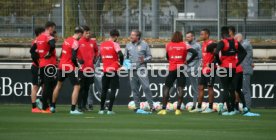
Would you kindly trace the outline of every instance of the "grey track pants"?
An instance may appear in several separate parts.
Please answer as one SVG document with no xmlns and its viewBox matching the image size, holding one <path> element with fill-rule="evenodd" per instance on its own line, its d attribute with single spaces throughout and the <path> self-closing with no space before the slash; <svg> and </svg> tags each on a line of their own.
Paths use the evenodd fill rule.
<svg viewBox="0 0 276 140">
<path fill-rule="evenodd" d="M 141 96 L 139 90 L 140 84 L 142 87 L 143 91 L 145 94 L 147 100 L 149 104 L 150 108 L 153 108 L 152 92 L 150 91 L 149 84 L 149 79 L 146 70 L 134 70 L 132 75 L 130 75 L 130 82 L 131 90 L 133 94 L 133 98 L 135 103 L 136 108 L 140 108 L 140 98 Z"/>
<path fill-rule="evenodd" d="M 251 108 L 251 84 L 250 79 L 251 81 L 251 75 L 249 74 L 243 74 L 243 85 L 242 89 L 245 99 L 246 104 L 248 108 Z"/>
<path fill-rule="evenodd" d="M 94 79 L 94 84 L 95 92 L 98 92 L 98 97 L 101 97 L 102 86 L 101 79 L 102 79 L 101 74 L 95 74 Z M 88 102 L 89 105 L 93 105 L 93 98 L 94 96 L 93 85 L 91 84 L 89 89 Z"/>
<path fill-rule="evenodd" d="M 194 74 L 190 72 L 187 72 L 188 76 L 189 82 L 192 88 L 193 102 L 193 106 L 196 107 L 196 105 L 198 97 L 198 77 L 196 76 L 194 76 Z"/>
</svg>

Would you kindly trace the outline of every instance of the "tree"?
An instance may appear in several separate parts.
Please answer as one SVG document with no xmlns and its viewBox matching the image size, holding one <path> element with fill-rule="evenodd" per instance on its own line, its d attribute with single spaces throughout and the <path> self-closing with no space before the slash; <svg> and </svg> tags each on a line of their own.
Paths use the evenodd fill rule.
<svg viewBox="0 0 276 140">
<path fill-rule="evenodd" d="M 78 12 L 77 6 L 78 6 L 77 0 L 64 0 L 64 13 L 65 29 L 64 27 L 65 31 L 65 36 L 67 37 L 71 35 L 73 33 L 76 26 L 76 12 Z"/>
<path fill-rule="evenodd" d="M 94 1 L 88 0 L 80 0 L 80 8 L 84 16 L 85 20 L 87 24 L 87 25 L 91 27 L 92 31 L 96 33 L 100 31 L 100 27 L 101 17 L 102 14 L 105 1 L 106 0 L 92 0 Z"/>
<path fill-rule="evenodd" d="M 48 16 L 51 11 L 53 7 L 52 6 L 54 2 L 55 4 L 58 0 L 19 0 L 0 0 L 0 9 L 1 7 L 0 15 L 3 16 L 9 16 L 16 13 L 16 16 L 26 16 L 24 17 L 31 16 Z"/>
<path fill-rule="evenodd" d="M 275 8 L 276 1 L 274 0 L 260 0 L 259 3 L 259 16 L 263 18 L 271 18 L 271 17 L 273 13 L 273 10 L 275 13 L 275 10 L 276 6 Z"/>
<path fill-rule="evenodd" d="M 229 0 L 228 4 L 228 8 L 226 9 L 230 9 L 226 12 L 228 12 L 229 17 L 234 18 L 243 18 L 247 16 L 247 14 L 248 10 L 247 12 L 248 7 L 247 0 L 245 1 Z"/>
</svg>

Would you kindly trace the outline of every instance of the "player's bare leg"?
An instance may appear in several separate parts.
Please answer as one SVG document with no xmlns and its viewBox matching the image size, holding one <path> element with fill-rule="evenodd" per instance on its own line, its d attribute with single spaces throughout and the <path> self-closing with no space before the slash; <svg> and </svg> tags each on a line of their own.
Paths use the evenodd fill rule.
<svg viewBox="0 0 276 140">
<path fill-rule="evenodd" d="M 204 96 L 204 85 L 199 85 L 198 88 L 199 91 L 198 94 L 199 92 L 198 97 L 198 104 L 196 108 L 194 108 L 196 109 L 189 111 L 193 113 L 198 112 L 202 112 L 202 107 L 201 109 L 202 105 L 202 104 Z"/>
<path fill-rule="evenodd" d="M 31 100 L 33 104 L 36 100 L 37 94 L 39 87 L 37 85 L 33 85 L 32 91 L 31 94 Z"/>
<path fill-rule="evenodd" d="M 202 112 L 203 113 L 212 113 L 213 112 L 213 108 L 214 96 L 214 90 L 212 86 L 208 86 L 208 95 L 209 107 Z"/>
<path fill-rule="evenodd" d="M 32 112 L 35 113 L 39 113 L 42 111 L 37 107 L 36 103 L 37 95 L 37 93 L 39 89 L 38 85 L 33 85 L 31 95 L 32 108 Z"/>
<path fill-rule="evenodd" d="M 166 107 L 167 103 L 169 99 L 169 95 L 170 87 L 169 87 L 165 85 L 163 88 L 163 98 L 162 105 L 163 103 L 162 110 L 157 113 L 159 115 L 166 115 L 167 114 Z"/>
<path fill-rule="evenodd" d="M 77 85 L 74 85 L 72 95 L 71 101 L 72 105 L 71 103 L 71 109 L 70 114 L 75 115 L 80 115 L 84 113 L 77 110 L 79 109 L 76 109 L 76 105 L 78 100 L 78 97 L 80 89 L 80 85 L 79 84 L 75 84 Z"/>
<path fill-rule="evenodd" d="M 80 89 L 80 85 L 75 85 L 73 89 L 72 96 L 72 106 L 74 106 L 75 107 L 77 103 L 79 93 Z M 76 109 L 74 108 L 70 109 L 74 111 Z"/>
<path fill-rule="evenodd" d="M 58 81 L 56 86 L 53 92 L 53 96 L 52 101 L 51 109 L 50 109 L 53 114 L 55 112 L 56 104 L 57 99 L 61 88 L 63 83 L 60 81 Z"/>
<path fill-rule="evenodd" d="M 175 111 L 175 115 L 181 115 L 182 113 L 180 109 L 181 107 L 182 102 L 183 104 L 184 89 L 183 91 L 184 87 L 178 87 L 177 89 L 179 94 L 178 95 L 177 110 Z"/>
<path fill-rule="evenodd" d="M 59 81 L 58 81 L 53 93 L 53 97 L 52 102 L 55 103 L 56 103 L 57 98 L 58 98 L 59 93 L 63 83 Z"/>
</svg>

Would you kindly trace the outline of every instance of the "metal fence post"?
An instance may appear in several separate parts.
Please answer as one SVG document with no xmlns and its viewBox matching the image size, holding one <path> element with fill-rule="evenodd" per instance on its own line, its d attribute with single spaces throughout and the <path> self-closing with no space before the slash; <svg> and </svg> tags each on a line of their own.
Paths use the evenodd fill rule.
<svg viewBox="0 0 276 140">
<path fill-rule="evenodd" d="M 218 7 L 217 12 L 217 25 L 218 23 L 217 28 L 217 40 L 220 40 L 220 0 L 217 0 L 217 6 L 218 4 L 217 9 Z"/>
<path fill-rule="evenodd" d="M 103 15 L 100 15 L 100 35 L 103 36 L 104 36 L 103 29 Z"/>
<path fill-rule="evenodd" d="M 124 32 L 126 32 L 125 36 L 127 37 L 129 33 L 129 13 L 130 15 L 129 10 L 129 0 L 126 0 L 126 31 Z"/>
<path fill-rule="evenodd" d="M 142 22 L 143 23 L 142 26 L 143 24 L 142 32 L 145 32 L 146 24 L 146 16 L 143 15 Z"/>
<path fill-rule="evenodd" d="M 248 18 L 244 17 L 244 22 L 243 27 L 244 25 L 243 29 L 243 33 L 245 40 L 246 38 L 246 26 L 247 22 L 246 24 L 247 19 Z"/>
<path fill-rule="evenodd" d="M 32 18 L 32 37 L 35 37 L 34 31 L 35 29 L 35 19 L 33 15 Z"/>
<path fill-rule="evenodd" d="M 65 27 L 64 28 L 65 24 L 63 23 L 65 23 L 65 19 L 63 18 L 65 18 L 64 13 L 65 8 L 64 7 L 65 3 L 64 2 L 66 1 L 62 0 L 62 14 L 61 12 L 62 16 L 62 20 L 61 18 L 62 23 L 61 27 L 62 25 L 61 29 L 62 27 L 61 31 L 62 29 L 62 38 L 64 38 L 65 33 L 65 29 L 64 31 Z"/>
<path fill-rule="evenodd" d="M 139 24 L 139 29 L 141 32 L 142 28 L 142 0 L 139 0 L 139 18 L 138 16 Z"/>
<path fill-rule="evenodd" d="M 78 0 L 77 3 L 77 9 L 76 16 L 77 14 L 76 21 L 76 25 L 79 26 L 80 26 L 80 0 Z"/>
<path fill-rule="evenodd" d="M 174 15 L 175 14 L 171 13 L 171 31 L 173 34 L 174 30 Z"/>
<path fill-rule="evenodd" d="M 52 21 L 52 17 L 50 13 L 48 15 L 48 21 Z"/>
<path fill-rule="evenodd" d="M 239 26 L 240 25 L 236 24 L 236 31 L 238 34 L 239 30 Z"/>
<path fill-rule="evenodd" d="M 155 38 L 159 38 L 159 27 L 160 29 L 159 24 L 160 26 L 159 21 L 160 23 L 159 14 L 159 0 L 152 0 L 152 17 L 153 15 L 152 20 L 153 18 L 152 25 L 152 33 L 153 33 L 152 37 Z"/>
</svg>

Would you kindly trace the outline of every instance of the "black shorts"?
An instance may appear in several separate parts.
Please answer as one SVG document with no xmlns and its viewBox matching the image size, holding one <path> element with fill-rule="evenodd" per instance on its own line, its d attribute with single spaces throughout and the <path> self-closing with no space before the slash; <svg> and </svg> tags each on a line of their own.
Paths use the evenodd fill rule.
<svg viewBox="0 0 276 140">
<path fill-rule="evenodd" d="M 41 82 L 40 81 L 39 78 L 40 80 L 39 73 L 39 67 L 38 67 L 34 65 L 31 66 L 32 79 L 32 83 L 33 85 L 37 85 Z"/>
<path fill-rule="evenodd" d="M 238 91 L 242 89 L 243 79 L 243 72 L 238 72 L 240 73 L 236 73 L 234 77 L 235 90 Z"/>
<path fill-rule="evenodd" d="M 93 72 L 87 73 L 88 72 L 79 71 L 79 73 L 78 74 L 80 83 L 84 83 L 83 82 L 90 85 L 90 84 L 94 83 L 94 73 Z"/>
<path fill-rule="evenodd" d="M 207 87 L 213 87 L 215 82 L 216 73 L 213 74 L 215 75 L 210 75 L 210 73 L 208 74 L 203 74 L 201 71 L 201 74 L 199 78 L 199 85 L 203 85 L 205 87 L 209 86 Z"/>
<path fill-rule="evenodd" d="M 75 71 L 70 72 L 70 73 L 60 70 L 58 70 L 57 75 L 57 77 L 58 81 L 63 82 L 66 78 L 70 78 L 69 79 L 72 85 L 79 85 L 79 80 L 77 76 L 76 75 Z"/>
<path fill-rule="evenodd" d="M 179 77 L 178 74 L 177 70 L 173 70 L 175 71 L 169 71 L 169 73 L 167 77 L 166 78 L 165 85 L 168 87 L 172 87 L 174 83 L 175 80 L 177 80 L 177 87 L 184 87 L 186 83 L 186 78 L 184 74 L 185 73 L 179 72 Z"/>
<path fill-rule="evenodd" d="M 119 77 L 117 73 L 118 72 L 106 72 L 103 74 L 102 81 L 102 88 L 103 92 L 105 92 L 110 88 L 112 90 L 119 89 L 120 85 L 120 82 Z"/>
<path fill-rule="evenodd" d="M 45 83 L 46 84 L 54 87 L 55 86 L 57 82 L 56 77 L 56 70 L 57 70 L 55 66 L 51 65 L 51 66 L 48 67 L 48 66 L 40 68 L 39 69 L 39 85 L 40 85 L 44 84 L 45 87 Z M 47 73 L 48 70 L 46 70 L 50 68 L 50 70 L 51 68 L 50 73 Z"/>
</svg>

